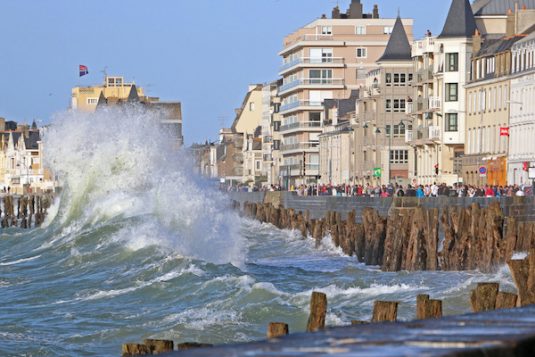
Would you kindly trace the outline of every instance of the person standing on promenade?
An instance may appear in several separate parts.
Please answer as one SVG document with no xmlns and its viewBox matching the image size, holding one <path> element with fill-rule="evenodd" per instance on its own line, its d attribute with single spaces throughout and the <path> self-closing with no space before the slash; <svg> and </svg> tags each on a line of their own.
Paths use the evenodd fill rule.
<svg viewBox="0 0 535 357">
<path fill-rule="evenodd" d="M 439 187 L 436 185 L 436 181 L 431 187 L 431 197 L 437 197 L 438 195 L 438 191 Z"/>
</svg>

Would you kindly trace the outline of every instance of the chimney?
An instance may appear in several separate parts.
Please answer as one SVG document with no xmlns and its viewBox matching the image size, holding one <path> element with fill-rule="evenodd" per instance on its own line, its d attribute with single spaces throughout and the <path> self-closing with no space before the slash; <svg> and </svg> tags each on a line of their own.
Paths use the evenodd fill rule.
<svg viewBox="0 0 535 357">
<path fill-rule="evenodd" d="M 506 37 L 510 37 L 514 35 L 515 33 L 515 16 L 516 16 L 511 9 L 508 9 L 507 13 L 506 26 L 506 31 L 505 35 Z"/>
<path fill-rule="evenodd" d="M 473 37 L 473 54 L 477 54 L 480 51 L 482 43 L 482 40 L 480 32 L 479 32 L 477 28 Z"/>
<path fill-rule="evenodd" d="M 379 12 L 378 5 L 376 4 L 374 4 L 373 11 L 373 17 L 374 19 L 378 19 L 380 16 L 379 17 Z"/>
<path fill-rule="evenodd" d="M 337 6 L 333 8 L 332 13 L 332 19 L 340 19 L 340 10 L 338 6 Z"/>
<path fill-rule="evenodd" d="M 358 19 L 363 18 L 363 6 L 360 2 L 360 0 L 352 0 L 348 11 L 348 18 L 353 19 Z"/>
</svg>

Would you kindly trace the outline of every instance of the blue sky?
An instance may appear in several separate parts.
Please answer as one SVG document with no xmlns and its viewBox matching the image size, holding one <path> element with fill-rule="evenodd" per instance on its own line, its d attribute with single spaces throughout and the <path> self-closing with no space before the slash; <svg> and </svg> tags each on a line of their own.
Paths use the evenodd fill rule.
<svg viewBox="0 0 535 357">
<path fill-rule="evenodd" d="M 235 108 L 240 106 L 248 84 L 268 82 L 277 78 L 277 70 L 282 60 L 276 54 L 281 49 L 283 37 L 325 13 L 329 16 L 333 6 L 338 3 L 344 12 L 350 0 L 126 0 L 0 0 L 0 116 L 22 122 L 30 122 L 35 118 L 47 124 L 55 113 L 69 107 L 71 87 L 79 85 L 93 85 L 101 82 L 104 68 L 111 75 L 122 75 L 142 86 L 149 95 L 182 102 L 186 144 L 217 138 L 218 127 L 231 124 Z M 370 12 L 374 3 L 378 3 L 381 17 L 395 17 L 399 7 L 402 17 L 415 18 L 415 37 L 420 39 L 428 28 L 434 33 L 441 31 L 450 4 L 450 0 L 363 0 L 365 11 Z M 78 64 L 89 66 L 90 75 L 78 78 Z"/>
</svg>

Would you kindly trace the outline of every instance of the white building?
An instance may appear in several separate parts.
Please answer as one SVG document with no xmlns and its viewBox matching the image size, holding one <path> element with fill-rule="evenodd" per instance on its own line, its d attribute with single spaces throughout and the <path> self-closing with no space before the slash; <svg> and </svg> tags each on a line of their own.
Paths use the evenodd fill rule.
<svg viewBox="0 0 535 357">
<path fill-rule="evenodd" d="M 519 184 L 530 183 L 528 176 L 527 167 L 531 166 L 535 167 L 535 56 L 535 32 L 523 39 L 517 42 L 512 48 L 512 67 L 513 77 L 511 81 L 510 106 L 510 132 L 508 165 L 508 182 L 511 184 Z"/>
</svg>

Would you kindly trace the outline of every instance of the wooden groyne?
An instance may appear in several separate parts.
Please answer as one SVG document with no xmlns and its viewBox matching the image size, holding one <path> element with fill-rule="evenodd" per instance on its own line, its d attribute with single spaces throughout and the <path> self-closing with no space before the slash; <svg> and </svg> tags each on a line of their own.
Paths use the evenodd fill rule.
<svg viewBox="0 0 535 357">
<path fill-rule="evenodd" d="M 356 257 L 359 261 L 368 265 L 381 266 L 382 271 L 450 271 L 479 270 L 483 272 L 492 272 L 497 267 L 506 263 L 516 251 L 527 251 L 535 246 L 535 222 L 519 221 L 514 217 L 506 217 L 498 201 L 490 202 L 486 207 L 482 207 L 476 202 L 467 207 L 446 207 L 441 210 L 437 208 L 413 207 L 392 207 L 387 217 L 383 217 L 375 208 L 365 208 L 361 210 L 361 217 L 357 219 L 355 210 L 348 213 L 345 220 L 340 212 L 328 211 L 324 219 L 312 219 L 309 211 L 303 212 L 269 203 L 252 203 L 246 202 L 242 205 L 234 200 L 232 205 L 236 209 L 240 209 L 243 216 L 255 219 L 261 222 L 270 223 L 281 229 L 290 229 L 299 231 L 304 238 L 311 236 L 319 245 L 324 237 L 330 237 L 334 245 L 341 248 L 346 255 Z"/>
<path fill-rule="evenodd" d="M 416 295 L 415 321 L 402 323 L 397 322 L 398 301 L 375 301 L 371 319 L 367 321 L 353 321 L 350 327 L 326 328 L 325 321 L 328 309 L 327 296 L 320 292 L 313 292 L 310 301 L 310 313 L 307 325 L 307 333 L 289 335 L 289 325 L 283 322 L 273 322 L 268 325 L 266 341 L 214 347 L 210 345 L 194 343 L 183 343 L 178 345 L 177 356 L 301 356 L 339 354 L 343 355 L 390 356 L 414 356 L 418 355 L 441 356 L 533 356 L 535 352 L 535 290 L 533 285 L 535 280 L 535 248 L 525 259 L 507 261 L 513 274 L 518 293 L 502 292 L 498 283 L 479 283 L 472 292 L 470 300 L 472 310 L 475 314 L 447 317 L 442 317 L 443 301 L 430 299 L 429 295 Z M 133 356 L 174 352 L 173 340 L 145 340 L 143 344 L 131 343 L 122 345 L 122 356 Z"/>
<path fill-rule="evenodd" d="M 0 228 L 5 229 L 11 227 L 16 227 L 26 229 L 38 227 L 44 222 L 44 220 L 53 201 L 53 194 L 29 194 L 27 195 L 18 196 L 12 195 L 5 195 L 0 198 Z"/>
</svg>

